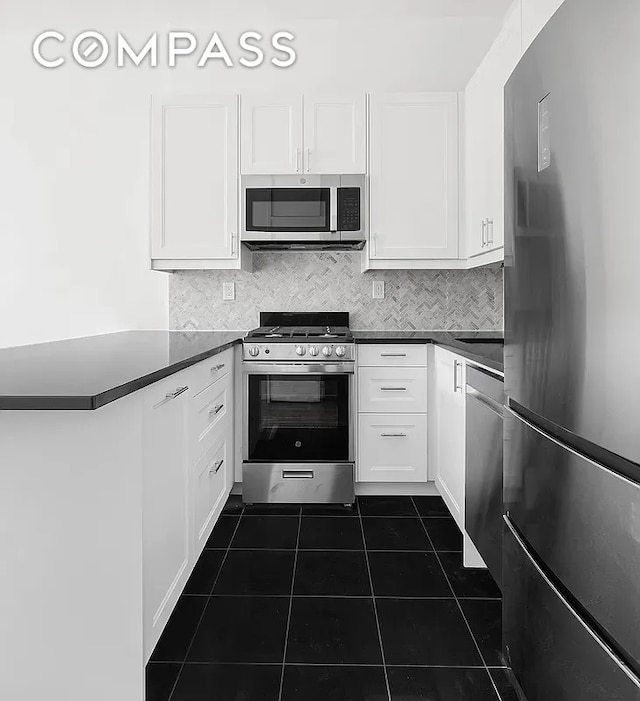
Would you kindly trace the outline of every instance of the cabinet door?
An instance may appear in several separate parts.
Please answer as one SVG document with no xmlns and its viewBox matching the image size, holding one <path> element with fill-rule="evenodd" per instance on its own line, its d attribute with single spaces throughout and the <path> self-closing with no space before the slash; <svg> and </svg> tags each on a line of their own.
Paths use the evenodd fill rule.
<svg viewBox="0 0 640 701">
<path fill-rule="evenodd" d="M 371 238 L 370 257 L 380 259 L 449 259 L 458 257 L 458 126 L 456 93 L 379 94 L 371 96 L 370 186 L 371 214 Z"/>
<path fill-rule="evenodd" d="M 427 414 L 399 414 L 393 415 L 359 414 L 359 445 L 358 480 L 366 482 L 427 482 Z"/>
<path fill-rule="evenodd" d="M 152 174 L 153 186 L 152 229 L 152 259 L 221 259 L 238 258 L 238 112 L 236 95 L 213 97 L 157 98 L 153 104 L 153 151 Z"/>
<path fill-rule="evenodd" d="M 144 637 L 145 659 L 150 655 L 188 577 L 190 552 L 189 542 L 187 444 L 187 411 L 188 387 L 183 373 L 153 385 L 146 390 L 143 405 L 143 561 L 144 601 Z"/>
<path fill-rule="evenodd" d="M 233 443 L 227 439 L 232 437 L 231 422 L 227 421 L 220 435 L 220 439 L 201 457 L 194 467 L 193 507 L 194 529 L 194 556 L 197 557 L 203 549 L 226 499 L 227 493 L 226 477 L 228 472 L 227 460 L 231 458 L 232 452 L 231 447 Z"/>
<path fill-rule="evenodd" d="M 338 95 L 304 95 L 304 162 L 305 172 L 326 174 L 359 173 L 366 173 L 366 132 L 365 127 L 366 103 L 364 94 Z"/>
<path fill-rule="evenodd" d="M 241 173 L 246 174 L 294 174 L 302 171 L 303 166 L 302 139 L 302 110 L 303 100 L 300 94 L 286 96 L 252 95 L 242 95 L 241 106 Z"/>
<path fill-rule="evenodd" d="M 461 529 L 464 529 L 464 491 L 465 467 L 465 364 L 459 357 L 436 346 L 435 351 L 435 373 L 436 479 L 436 483 L 442 496 Z"/>
</svg>

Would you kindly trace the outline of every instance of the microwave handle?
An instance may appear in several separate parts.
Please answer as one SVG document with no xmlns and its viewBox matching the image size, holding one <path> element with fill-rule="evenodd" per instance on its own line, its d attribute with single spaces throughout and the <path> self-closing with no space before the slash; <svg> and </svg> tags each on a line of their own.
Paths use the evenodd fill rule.
<svg viewBox="0 0 640 701">
<path fill-rule="evenodd" d="M 330 194 L 330 216 L 329 227 L 331 232 L 338 232 L 338 195 L 339 187 L 332 187 Z"/>
</svg>

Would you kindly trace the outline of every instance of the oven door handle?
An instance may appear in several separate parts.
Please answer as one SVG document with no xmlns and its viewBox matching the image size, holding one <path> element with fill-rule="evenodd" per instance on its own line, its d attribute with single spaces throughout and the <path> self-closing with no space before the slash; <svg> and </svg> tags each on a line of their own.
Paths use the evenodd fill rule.
<svg viewBox="0 0 640 701">
<path fill-rule="evenodd" d="M 302 363 L 298 364 L 284 363 L 258 363 L 250 361 L 243 363 L 242 372 L 245 374 L 267 374 L 276 375 L 299 374 L 303 375 L 308 374 L 316 375 L 333 374 L 354 374 L 354 363 Z"/>
</svg>

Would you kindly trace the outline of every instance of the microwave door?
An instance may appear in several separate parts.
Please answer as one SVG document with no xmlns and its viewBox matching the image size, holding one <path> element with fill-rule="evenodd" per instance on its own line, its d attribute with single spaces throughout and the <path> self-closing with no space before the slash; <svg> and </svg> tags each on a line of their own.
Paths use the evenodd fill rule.
<svg viewBox="0 0 640 701">
<path fill-rule="evenodd" d="M 246 190 L 246 228 L 247 232 L 294 233 L 306 234 L 316 232 L 329 232 L 331 228 L 332 207 L 331 188 L 283 188 L 252 188 Z"/>
</svg>

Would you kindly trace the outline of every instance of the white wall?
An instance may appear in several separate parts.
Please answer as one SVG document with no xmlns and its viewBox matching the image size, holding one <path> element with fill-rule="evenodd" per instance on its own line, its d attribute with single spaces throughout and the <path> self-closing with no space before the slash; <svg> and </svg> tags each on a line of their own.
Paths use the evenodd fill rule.
<svg viewBox="0 0 640 701">
<path fill-rule="evenodd" d="M 495 36 L 508 0 L 380 0 L 310 3 L 288 0 L 165 0 L 2 0 L 0 7 L 0 73 L 3 77 L 0 107 L 0 347 L 131 328 L 167 328 L 167 275 L 148 271 L 149 181 L 149 94 L 167 90 L 185 93 L 260 90 L 462 90 Z M 190 57 L 169 70 L 162 54 L 159 68 L 116 68 L 111 56 L 100 69 L 83 69 L 70 62 L 52 71 L 38 66 L 31 56 L 31 42 L 41 30 L 56 29 L 71 37 L 81 30 L 93 29 L 112 37 L 118 31 L 140 46 L 152 31 L 164 33 L 169 29 L 191 30 L 205 39 L 216 30 L 236 57 L 237 36 L 245 30 L 273 31 L 286 28 L 296 34 L 297 64 L 286 70 L 266 64 L 257 69 L 216 65 L 198 69 Z"/>
</svg>

